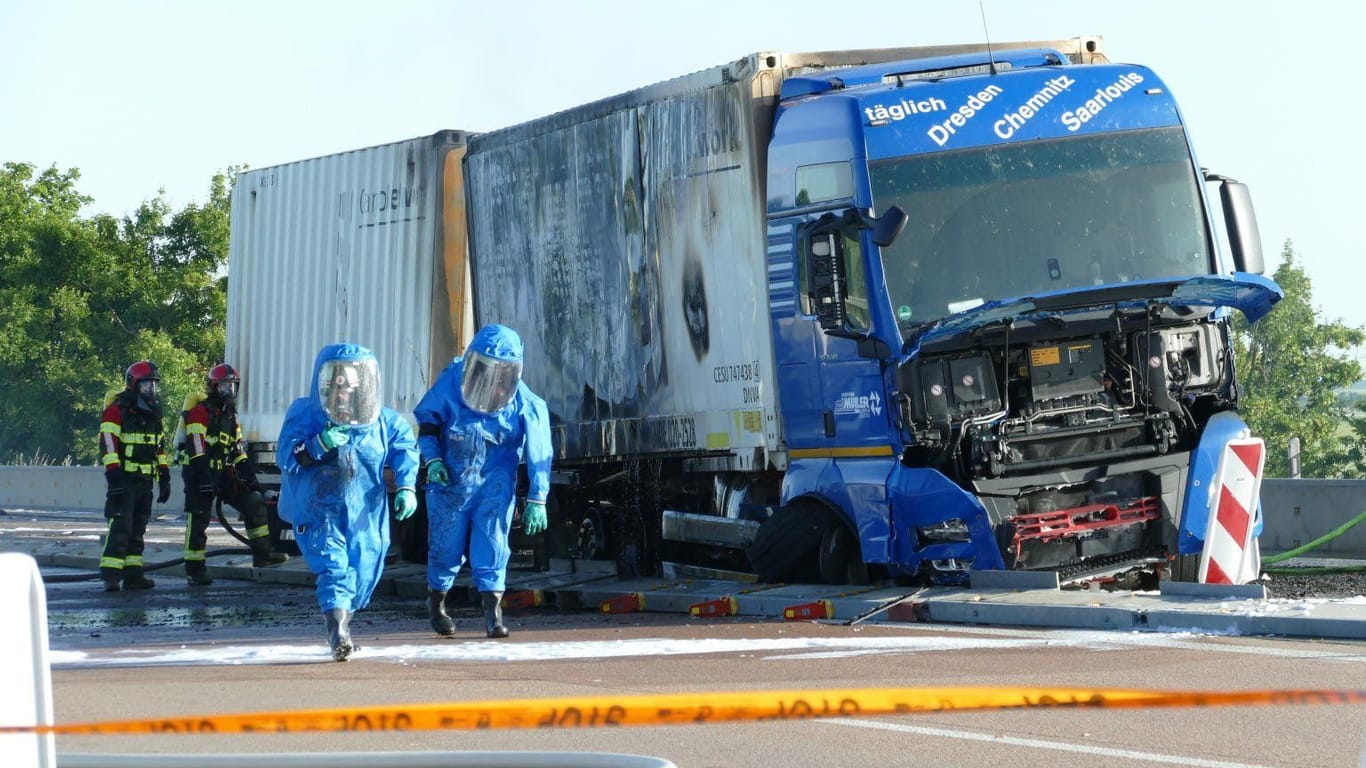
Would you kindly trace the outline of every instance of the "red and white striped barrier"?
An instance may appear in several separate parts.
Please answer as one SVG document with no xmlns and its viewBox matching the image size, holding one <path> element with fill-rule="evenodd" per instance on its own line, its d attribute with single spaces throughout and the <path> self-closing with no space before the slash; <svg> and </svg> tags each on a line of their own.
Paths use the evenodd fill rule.
<svg viewBox="0 0 1366 768">
<path fill-rule="evenodd" d="M 1214 478 L 1215 486 L 1214 506 L 1208 519 L 1199 566 L 1199 582 L 1215 584 L 1244 584 L 1256 580 L 1260 574 L 1260 559 L 1259 548 L 1254 534 L 1265 455 L 1264 441 L 1259 438 L 1250 437 L 1230 440 L 1225 446 Z"/>
</svg>

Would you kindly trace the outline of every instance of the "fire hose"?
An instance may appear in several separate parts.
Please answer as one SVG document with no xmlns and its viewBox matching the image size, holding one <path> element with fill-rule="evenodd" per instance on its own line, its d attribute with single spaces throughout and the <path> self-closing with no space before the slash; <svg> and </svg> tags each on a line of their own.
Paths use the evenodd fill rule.
<svg viewBox="0 0 1366 768">
<path fill-rule="evenodd" d="M 1270 568 L 1264 567 L 1293 558 L 1310 551 L 1340 536 L 1366 519 L 1366 510 L 1326 534 L 1288 551 L 1261 558 L 1262 572 L 1274 575 L 1320 575 L 1338 573 L 1350 573 L 1366 571 L 1366 564 L 1356 565 L 1317 567 L 1290 567 Z"/>
<path fill-rule="evenodd" d="M 248 545 L 248 540 L 243 534 L 236 530 L 223 513 L 223 507 L 221 499 L 215 499 L 214 510 L 214 517 L 227 533 L 244 545 Z M 96 571 L 92 573 L 68 574 L 45 576 L 44 581 L 50 583 L 69 583 L 85 581 L 101 578 L 100 572 Z M 144 566 L 144 571 L 149 572 L 164 569 L 185 563 L 185 559 L 182 557 L 155 563 L 149 563 Z M 243 550 L 236 548 L 217 548 L 205 551 L 205 558 L 227 555 L 238 555 L 243 554 Z"/>
</svg>

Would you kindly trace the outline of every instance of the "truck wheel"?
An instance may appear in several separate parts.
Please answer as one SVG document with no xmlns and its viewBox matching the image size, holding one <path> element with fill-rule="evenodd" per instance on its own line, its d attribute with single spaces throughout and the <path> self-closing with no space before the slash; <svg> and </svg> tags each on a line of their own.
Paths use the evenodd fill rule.
<svg viewBox="0 0 1366 768">
<path fill-rule="evenodd" d="M 800 501 L 779 509 L 761 524 L 754 540 L 746 552 L 751 566 L 760 580 L 769 583 L 804 580 L 815 571 L 815 555 L 822 542 L 828 523 L 829 511 L 819 504 L 808 501 Z"/>
<path fill-rule="evenodd" d="M 606 533 L 601 516 L 596 509 L 591 509 L 584 516 L 578 528 L 574 554 L 578 558 L 584 560 L 599 560 L 607 558 L 607 550 Z"/>
<path fill-rule="evenodd" d="M 818 567 L 823 583 L 837 585 L 867 583 L 867 571 L 856 535 L 832 513 L 830 523 L 823 536 L 818 553 Z"/>
</svg>

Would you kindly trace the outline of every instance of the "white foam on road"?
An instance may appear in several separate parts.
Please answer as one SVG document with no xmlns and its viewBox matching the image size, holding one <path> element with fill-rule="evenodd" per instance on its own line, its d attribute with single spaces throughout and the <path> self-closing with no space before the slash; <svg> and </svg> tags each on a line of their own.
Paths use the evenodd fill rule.
<svg viewBox="0 0 1366 768">
<path fill-rule="evenodd" d="M 356 637 L 361 646 L 351 659 L 402 664 L 514 662 L 710 654 L 737 654 L 771 662 L 877 655 L 896 655 L 965 650 L 993 650 L 1054 647 L 1092 651 L 1120 651 L 1138 648 L 1167 648 L 1358 662 L 1366 661 L 1366 654 L 1349 648 L 1336 650 L 1290 645 L 1251 645 L 1222 643 L 1188 633 L 1170 634 L 1142 632 L 991 630 L 930 635 L 912 631 L 904 636 L 850 636 L 838 638 L 675 639 L 654 638 L 614 641 L 546 642 L 434 641 L 418 644 L 386 645 L 366 644 L 364 636 Z M 185 645 L 175 648 L 52 650 L 52 668 L 284 664 L 333 662 L 322 636 L 316 644 L 265 645 Z"/>
<path fill-rule="evenodd" d="M 1041 640 L 1028 638 L 860 637 L 840 638 L 671 639 L 667 638 L 614 641 L 546 642 L 435 641 L 418 645 L 366 645 L 363 637 L 355 637 L 362 647 L 350 657 L 354 660 L 368 660 L 410 664 L 432 663 L 541 661 L 704 654 L 738 654 L 757 657 L 767 654 L 817 650 L 826 655 L 851 655 L 892 652 L 906 653 L 972 649 L 996 649 L 1043 645 Z M 315 645 L 235 646 L 185 646 L 175 649 L 54 650 L 51 655 L 53 668 L 231 664 L 281 664 L 332 661 L 326 643 L 321 640 Z"/>
</svg>

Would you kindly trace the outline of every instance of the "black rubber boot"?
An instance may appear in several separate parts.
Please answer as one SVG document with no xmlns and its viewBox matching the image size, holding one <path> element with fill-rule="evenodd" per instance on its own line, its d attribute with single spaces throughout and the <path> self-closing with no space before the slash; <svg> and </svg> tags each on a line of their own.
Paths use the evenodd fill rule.
<svg viewBox="0 0 1366 768">
<path fill-rule="evenodd" d="M 453 621 L 446 611 L 445 606 L 446 591 L 429 590 L 427 605 L 431 626 L 436 634 L 445 637 L 453 636 L 455 632 L 455 626 Z"/>
<path fill-rule="evenodd" d="M 509 632 L 502 622 L 502 614 L 501 601 L 503 593 L 499 592 L 480 592 L 486 624 L 486 633 L 489 638 L 509 638 Z"/>
<path fill-rule="evenodd" d="M 351 612 L 340 608 L 334 608 L 323 613 L 329 631 L 329 644 L 334 661 L 342 662 L 347 660 L 353 651 L 354 647 L 349 632 L 349 621 L 351 617 Z"/>
<path fill-rule="evenodd" d="M 155 585 L 155 581 L 145 576 L 143 566 L 126 566 L 123 570 L 123 588 L 126 590 L 144 590 L 153 588 Z"/>
<path fill-rule="evenodd" d="M 268 536 L 250 540 L 249 545 L 253 555 L 253 567 L 269 567 L 287 562 L 290 558 L 288 554 L 272 551 Z"/>
<path fill-rule="evenodd" d="M 121 569 L 109 567 L 101 567 L 100 572 L 103 583 L 103 590 L 106 592 L 118 592 L 121 588 L 121 581 L 122 573 Z"/>
<path fill-rule="evenodd" d="M 194 586 L 206 586 L 213 583 L 213 578 L 208 575 L 206 565 L 203 561 L 186 561 L 185 568 L 187 583 Z"/>
</svg>

